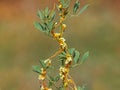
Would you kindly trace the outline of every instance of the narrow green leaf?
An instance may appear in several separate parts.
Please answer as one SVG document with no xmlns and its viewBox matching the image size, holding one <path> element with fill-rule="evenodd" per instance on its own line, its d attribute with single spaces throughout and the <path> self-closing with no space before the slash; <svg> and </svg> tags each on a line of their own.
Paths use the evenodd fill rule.
<svg viewBox="0 0 120 90">
<path fill-rule="evenodd" d="M 75 48 L 71 48 L 67 51 L 73 56 L 74 56 Z"/>
<path fill-rule="evenodd" d="M 47 6 L 44 11 L 44 14 L 45 18 L 49 19 L 47 18 L 49 18 L 49 14 L 50 12 Z"/>
<path fill-rule="evenodd" d="M 44 32 L 44 28 L 40 23 L 36 22 L 34 22 L 34 24 L 35 28 L 43 32 Z"/>
<path fill-rule="evenodd" d="M 53 28 L 53 22 L 49 22 L 47 26 L 48 26 L 50 32 Z"/>
<path fill-rule="evenodd" d="M 60 58 L 63 57 L 67 57 L 63 54 L 60 54 L 59 56 Z"/>
<path fill-rule="evenodd" d="M 65 54 L 67 53 L 63 52 L 60 54 L 67 55 Z"/>
<path fill-rule="evenodd" d="M 76 0 L 76 1 L 73 8 L 73 13 L 75 14 L 79 8 L 80 4 L 79 0 Z"/>
<path fill-rule="evenodd" d="M 39 60 L 42 67 L 45 68 L 46 68 L 46 65 L 43 60 Z"/>
<path fill-rule="evenodd" d="M 45 14 L 48 15 L 49 11 L 48 7 L 46 7 L 45 10 Z"/>
<path fill-rule="evenodd" d="M 50 21 L 54 21 L 52 20 L 54 19 L 56 14 L 54 10 L 52 13 L 51 11 L 50 20 Z"/>
<path fill-rule="evenodd" d="M 76 49 L 75 54 L 75 55 L 73 59 L 74 59 L 75 64 L 77 64 L 80 58 L 80 54 Z"/>
<path fill-rule="evenodd" d="M 61 5 L 65 4 L 65 1 L 64 0 L 60 0 L 60 2 L 63 4 Z"/>
<path fill-rule="evenodd" d="M 83 89 L 79 86 L 78 85 L 78 90 L 82 90 Z"/>
<path fill-rule="evenodd" d="M 84 54 L 81 60 L 80 64 L 84 63 L 88 57 L 89 55 L 89 51 L 88 51 L 85 53 Z"/>
<path fill-rule="evenodd" d="M 82 14 L 89 6 L 89 4 L 87 4 L 84 6 L 83 7 L 79 12 L 78 15 Z"/>
<path fill-rule="evenodd" d="M 40 74 L 41 72 L 41 67 L 39 66 L 32 66 L 34 72 L 36 72 Z"/>
<path fill-rule="evenodd" d="M 38 13 L 37 14 L 40 18 L 42 21 L 44 19 L 44 15 L 43 11 L 38 10 Z"/>
<path fill-rule="evenodd" d="M 61 53 L 59 56 L 59 60 L 61 61 L 61 65 L 63 66 L 66 59 L 66 57 L 65 53 Z"/>
<path fill-rule="evenodd" d="M 62 54 L 61 55 L 60 53 L 59 58 L 66 58 L 66 56 Z"/>
</svg>

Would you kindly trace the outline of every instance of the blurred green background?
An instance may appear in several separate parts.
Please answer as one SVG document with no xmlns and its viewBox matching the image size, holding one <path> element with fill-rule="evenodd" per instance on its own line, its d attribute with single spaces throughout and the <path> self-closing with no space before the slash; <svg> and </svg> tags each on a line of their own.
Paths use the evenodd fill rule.
<svg viewBox="0 0 120 90">
<path fill-rule="evenodd" d="M 80 0 L 82 6 L 86 3 L 90 3 L 91 5 L 81 16 L 69 19 L 68 18 L 66 22 L 68 26 L 68 30 L 66 30 L 65 38 L 70 47 L 74 47 L 82 53 L 88 50 L 90 51 L 90 56 L 88 60 L 80 67 L 72 70 L 71 74 L 75 80 L 77 85 L 87 84 L 88 90 L 120 90 L 120 0 Z M 33 22 L 38 20 L 36 13 L 38 9 L 42 9 L 47 6 L 52 7 L 55 0 L 0 0 L 0 90 L 39 90 L 39 83 L 37 79 L 37 74 L 32 71 L 32 65 L 37 65 L 40 58 L 48 57 L 58 49 L 57 43 L 52 39 L 48 37 L 44 34 L 35 29 L 33 25 Z M 55 65 L 60 65 L 55 61 Z"/>
</svg>

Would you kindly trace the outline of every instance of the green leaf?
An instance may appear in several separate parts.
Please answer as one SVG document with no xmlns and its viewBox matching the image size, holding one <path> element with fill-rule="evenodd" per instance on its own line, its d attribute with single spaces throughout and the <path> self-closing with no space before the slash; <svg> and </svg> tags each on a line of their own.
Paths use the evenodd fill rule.
<svg viewBox="0 0 120 90">
<path fill-rule="evenodd" d="M 48 15 L 49 14 L 49 10 L 47 6 L 45 9 L 45 14 Z"/>
<path fill-rule="evenodd" d="M 75 50 L 75 48 L 71 48 L 67 51 L 73 56 L 74 56 Z"/>
<path fill-rule="evenodd" d="M 51 12 L 50 18 L 51 16 L 50 21 L 54 21 L 52 20 L 54 19 L 56 14 L 55 11 Z"/>
<path fill-rule="evenodd" d="M 53 22 L 49 22 L 47 26 L 48 26 L 50 32 L 53 28 Z"/>
<path fill-rule="evenodd" d="M 59 59 L 61 62 L 62 66 L 63 66 L 66 59 L 66 54 L 67 53 L 63 52 L 59 55 Z"/>
<path fill-rule="evenodd" d="M 74 59 L 75 64 L 77 64 L 80 58 L 80 54 L 76 49 L 75 54 L 75 55 L 73 59 Z"/>
<path fill-rule="evenodd" d="M 39 10 L 37 14 L 40 18 L 42 21 L 44 19 L 44 15 L 43 11 L 41 11 Z"/>
<path fill-rule="evenodd" d="M 89 55 L 89 51 L 88 51 L 85 53 L 84 54 L 81 60 L 80 64 L 84 63 L 88 57 Z"/>
<path fill-rule="evenodd" d="M 89 6 L 89 4 L 87 4 L 84 6 L 83 7 L 79 12 L 78 15 L 82 14 Z"/>
<path fill-rule="evenodd" d="M 61 54 L 66 55 L 66 52 L 62 52 Z"/>
<path fill-rule="evenodd" d="M 73 8 L 73 13 L 75 14 L 79 8 L 80 4 L 79 0 L 76 0 L 76 1 Z"/>
<path fill-rule="evenodd" d="M 78 90 L 82 90 L 83 89 L 79 86 L 78 85 Z"/>
<path fill-rule="evenodd" d="M 41 67 L 39 66 L 32 66 L 34 72 L 36 72 L 40 74 L 41 72 Z"/>
<path fill-rule="evenodd" d="M 59 59 L 66 59 L 66 56 L 65 56 L 61 54 L 59 55 Z"/>
<path fill-rule="evenodd" d="M 43 60 L 39 60 L 42 67 L 45 68 L 46 68 L 46 65 Z"/>
<path fill-rule="evenodd" d="M 43 32 L 44 32 L 44 28 L 40 23 L 36 22 L 34 22 L 34 24 L 35 28 Z"/>
<path fill-rule="evenodd" d="M 81 86 L 83 87 L 78 86 L 78 90 L 86 90 L 85 85 Z"/>
<path fill-rule="evenodd" d="M 65 4 L 65 0 L 61 0 L 59 1 L 63 4 L 61 5 Z"/>
<path fill-rule="evenodd" d="M 59 59 L 66 59 L 66 53 L 65 52 L 61 52 L 63 53 L 59 54 Z"/>
</svg>

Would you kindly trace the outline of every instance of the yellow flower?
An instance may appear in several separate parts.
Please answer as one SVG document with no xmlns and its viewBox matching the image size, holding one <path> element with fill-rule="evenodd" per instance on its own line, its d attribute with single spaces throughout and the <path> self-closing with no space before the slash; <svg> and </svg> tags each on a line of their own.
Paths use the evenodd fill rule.
<svg viewBox="0 0 120 90">
<path fill-rule="evenodd" d="M 64 41 L 65 43 L 65 38 L 60 38 L 59 41 L 63 43 Z"/>
<path fill-rule="evenodd" d="M 60 38 L 61 34 L 59 33 L 55 33 L 54 36 L 56 38 Z"/>
<path fill-rule="evenodd" d="M 62 9 L 62 5 L 61 4 L 57 7 L 61 10 Z"/>
<path fill-rule="evenodd" d="M 67 58 L 65 62 L 65 64 L 67 64 L 71 62 L 72 61 L 72 57 L 70 55 L 68 56 L 67 57 Z"/>
<path fill-rule="evenodd" d="M 39 80 L 44 80 L 46 75 L 46 71 L 42 68 L 41 69 L 41 73 L 38 77 Z"/>
<path fill-rule="evenodd" d="M 51 64 L 51 60 L 49 59 L 47 59 L 43 62 L 47 65 L 45 66 L 50 66 Z"/>
<path fill-rule="evenodd" d="M 59 68 L 60 73 L 59 74 L 61 79 L 64 79 L 67 74 L 68 74 L 69 70 L 69 69 L 64 67 L 60 67 L 60 70 Z"/>
<path fill-rule="evenodd" d="M 43 75 L 39 75 L 38 79 L 40 80 L 44 80 L 45 78 L 45 76 Z"/>
<path fill-rule="evenodd" d="M 48 88 L 42 85 L 40 89 L 41 90 L 53 90 L 50 88 Z"/>
<path fill-rule="evenodd" d="M 62 30 L 64 31 L 66 28 L 67 27 L 66 24 L 62 24 Z"/>
</svg>

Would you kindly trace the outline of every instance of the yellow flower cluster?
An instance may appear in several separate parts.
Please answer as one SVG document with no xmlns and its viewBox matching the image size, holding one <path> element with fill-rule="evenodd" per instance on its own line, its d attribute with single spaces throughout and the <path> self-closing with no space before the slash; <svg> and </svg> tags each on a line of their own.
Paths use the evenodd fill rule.
<svg viewBox="0 0 120 90">
<path fill-rule="evenodd" d="M 39 90 L 53 90 L 50 88 L 46 88 L 48 87 L 41 86 L 41 89 Z"/>
<path fill-rule="evenodd" d="M 49 59 L 47 59 L 43 62 L 45 63 L 47 67 L 51 65 L 51 60 Z"/>
<path fill-rule="evenodd" d="M 67 46 L 65 42 L 65 40 L 62 36 L 61 38 L 61 34 L 59 33 L 55 33 L 54 36 L 58 41 L 60 45 L 61 48 L 64 49 L 65 49 L 66 45 Z"/>
<path fill-rule="evenodd" d="M 68 74 L 69 70 L 69 68 L 64 67 L 60 67 L 60 70 L 59 68 L 60 73 L 59 74 L 61 79 L 64 80 L 65 79 L 67 74 Z"/>
<path fill-rule="evenodd" d="M 66 65 L 70 63 L 72 60 L 72 59 L 71 55 L 67 54 L 69 55 L 66 55 L 66 59 L 67 58 L 65 62 Z"/>
<path fill-rule="evenodd" d="M 54 37 L 57 39 L 59 39 L 61 36 L 61 34 L 59 33 L 54 33 Z"/>
<path fill-rule="evenodd" d="M 69 83 L 73 83 L 74 82 L 70 79 L 67 78 L 69 77 L 67 77 L 69 72 L 69 68 L 64 67 L 60 67 L 59 71 L 60 71 L 59 75 L 60 73 L 60 77 L 64 82 L 64 86 L 67 87 Z"/>
<path fill-rule="evenodd" d="M 62 49 L 65 49 L 66 45 L 67 46 L 65 42 L 65 39 L 63 38 L 59 38 L 59 42 Z"/>
<path fill-rule="evenodd" d="M 41 73 L 38 78 L 40 80 L 44 80 L 46 75 L 46 70 L 42 68 L 41 69 Z"/>
</svg>

